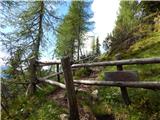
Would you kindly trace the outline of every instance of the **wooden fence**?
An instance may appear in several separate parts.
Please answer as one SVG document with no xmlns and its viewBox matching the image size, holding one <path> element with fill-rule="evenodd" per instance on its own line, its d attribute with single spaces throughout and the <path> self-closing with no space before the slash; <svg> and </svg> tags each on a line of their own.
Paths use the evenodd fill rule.
<svg viewBox="0 0 160 120">
<path fill-rule="evenodd" d="M 126 105 L 130 104 L 130 99 L 129 99 L 126 87 L 139 88 L 151 89 L 155 89 L 160 90 L 160 81 L 128 81 L 130 82 L 122 81 L 111 81 L 85 80 L 73 80 L 72 70 L 76 68 L 83 67 L 95 67 L 104 66 L 102 67 L 111 66 L 117 66 L 117 71 L 122 71 L 123 69 L 123 65 L 127 65 L 140 64 L 144 65 L 145 64 L 156 64 L 160 63 L 160 58 L 149 58 L 133 59 L 121 60 L 120 61 L 121 57 L 120 55 L 117 55 L 115 61 L 96 62 L 92 63 L 72 64 L 71 63 L 69 57 L 64 57 L 61 61 L 57 62 L 53 61 L 48 62 L 44 62 L 36 61 L 38 66 L 55 65 L 57 66 L 57 73 L 54 73 L 42 78 L 38 78 L 37 76 L 37 80 L 40 82 L 43 82 L 58 86 L 64 89 L 66 89 L 68 97 L 70 118 L 68 119 L 73 120 L 79 120 L 79 117 L 77 103 L 74 84 L 83 84 L 90 85 L 105 86 L 109 86 L 120 87 L 121 89 L 122 97 Z M 60 74 L 64 74 L 65 82 L 65 84 L 61 83 L 60 82 Z M 56 76 L 58 81 L 55 81 L 48 79 L 52 77 Z M 63 72 L 61 72 L 59 71 L 59 67 L 61 64 L 62 63 Z M 37 71 L 32 71 L 31 75 L 32 74 L 37 75 L 32 72 L 36 72 Z M 36 67 L 37 66 L 33 66 L 31 63 L 32 67 Z M 78 90 L 77 87 L 76 90 Z"/>
</svg>

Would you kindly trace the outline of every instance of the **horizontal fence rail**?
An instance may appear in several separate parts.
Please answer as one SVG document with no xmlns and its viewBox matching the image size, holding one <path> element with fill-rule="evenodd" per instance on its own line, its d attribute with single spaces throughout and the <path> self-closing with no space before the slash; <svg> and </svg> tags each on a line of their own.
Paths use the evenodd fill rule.
<svg viewBox="0 0 160 120">
<path fill-rule="evenodd" d="M 151 89 L 155 89 L 160 90 L 160 81 L 128 81 L 130 82 L 122 81 L 108 81 L 92 80 L 73 80 L 74 84 L 80 84 L 89 85 L 102 86 L 106 86 L 119 87 L 123 87 L 138 88 Z M 55 81 L 47 79 L 42 78 L 38 78 L 39 81 L 42 82 L 48 83 L 53 85 L 58 86 L 64 89 L 66 89 L 65 84 Z"/>
<path fill-rule="evenodd" d="M 60 60 L 55 60 L 57 61 L 53 60 L 45 61 L 41 61 L 37 60 L 37 64 L 38 62 L 40 66 L 46 66 L 50 65 L 61 64 Z M 71 63 L 78 64 L 76 63 L 83 62 L 85 60 L 86 60 L 93 57 L 99 57 L 97 55 L 93 55 L 93 56 L 86 57 L 83 59 L 78 60 L 80 61 L 71 61 Z"/>
<path fill-rule="evenodd" d="M 120 60 L 110 61 L 102 62 L 88 63 L 78 64 L 74 64 L 73 63 L 72 68 L 85 67 L 89 67 L 104 66 L 108 66 L 121 65 L 125 65 L 140 64 L 151 64 L 160 63 L 160 58 L 142 58 L 138 59 L 134 59 Z"/>
<path fill-rule="evenodd" d="M 86 63 L 78 64 L 74 64 L 71 66 L 72 68 L 85 67 L 89 67 L 104 66 L 108 66 L 121 65 L 125 65 L 140 64 L 153 64 L 160 63 L 160 57 L 156 57 L 158 58 L 144 58 L 134 59 L 118 60 L 111 61 L 101 62 Z M 41 66 L 53 65 L 57 64 L 61 64 L 61 62 L 59 61 L 49 61 L 47 62 L 37 61 L 40 65 Z"/>
<path fill-rule="evenodd" d="M 56 61 L 50 60 L 52 61 L 44 61 L 46 62 L 42 61 L 37 61 L 37 63 L 41 66 L 47 66 L 52 65 L 61 64 L 61 62 L 60 61 Z"/>
<path fill-rule="evenodd" d="M 105 86 L 121 87 L 125 87 L 138 88 L 153 89 L 159 89 L 160 91 L 160 82 L 158 81 L 137 81 L 131 82 L 133 81 L 128 82 L 124 81 L 104 81 L 96 80 L 98 81 L 93 80 L 95 81 L 91 80 L 74 80 L 74 83 L 81 84 L 90 85 Z"/>
</svg>

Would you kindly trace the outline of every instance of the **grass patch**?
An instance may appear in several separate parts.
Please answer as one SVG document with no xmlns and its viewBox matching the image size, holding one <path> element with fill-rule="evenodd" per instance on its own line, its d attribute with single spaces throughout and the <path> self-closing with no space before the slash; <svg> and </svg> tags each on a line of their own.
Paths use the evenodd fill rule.
<svg viewBox="0 0 160 120">
<path fill-rule="evenodd" d="M 160 112 L 160 103 L 159 98 L 160 100 L 160 95 L 159 91 L 153 91 L 141 89 L 128 89 L 129 96 L 132 102 L 132 104 L 128 106 L 125 106 L 121 96 L 120 89 L 118 88 L 104 88 L 104 87 L 99 89 L 99 93 L 100 101 L 96 103 L 96 105 L 92 107 L 93 110 L 95 114 L 113 114 L 117 120 L 121 119 L 124 120 L 149 120 L 159 119 L 160 117 L 159 110 Z"/>
<path fill-rule="evenodd" d="M 61 119 L 59 117 L 60 114 L 66 112 L 66 110 L 65 109 L 60 107 L 53 101 L 47 98 L 47 92 L 49 92 L 53 90 L 54 89 L 53 86 L 52 86 L 48 85 L 50 86 L 45 86 L 43 87 L 43 91 L 37 91 L 37 92 L 34 96 L 30 97 L 28 97 L 24 95 L 19 95 L 15 98 L 9 101 L 9 113 L 12 118 L 8 118 L 5 112 L 2 109 L 2 117 L 1 115 L 2 120 L 9 120 L 7 119 L 14 120 L 57 120 Z"/>
<path fill-rule="evenodd" d="M 134 57 L 140 58 L 155 57 L 156 57 L 160 56 L 160 47 L 159 49 L 160 43 L 160 33 L 154 33 L 152 34 L 141 40 L 140 40 L 131 46 L 127 52 L 126 52 L 124 56 L 127 58 L 136 58 Z"/>
</svg>

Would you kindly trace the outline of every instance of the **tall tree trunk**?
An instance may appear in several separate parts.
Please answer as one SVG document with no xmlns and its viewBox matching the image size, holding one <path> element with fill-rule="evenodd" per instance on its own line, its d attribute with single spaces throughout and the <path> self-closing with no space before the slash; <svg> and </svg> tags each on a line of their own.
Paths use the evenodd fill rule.
<svg viewBox="0 0 160 120">
<path fill-rule="evenodd" d="M 79 25 L 77 32 L 77 38 L 78 42 L 77 55 L 77 61 L 79 61 L 80 55 L 79 56 L 80 50 L 80 27 Z"/>
<path fill-rule="evenodd" d="M 37 75 L 38 70 L 36 64 L 36 60 L 40 59 L 39 58 L 39 53 L 40 43 L 42 40 L 43 29 L 42 26 L 44 10 L 44 5 L 43 1 L 38 1 L 41 3 L 39 4 L 40 6 L 39 14 L 38 18 L 39 16 L 38 27 L 38 32 L 37 37 L 35 41 L 34 49 L 33 54 L 32 64 L 33 64 L 31 67 L 31 69 L 32 73 L 30 73 L 32 78 L 31 79 L 31 84 L 32 82 L 30 91 L 31 93 L 29 94 L 32 94 L 36 92 Z"/>
<path fill-rule="evenodd" d="M 43 17 L 44 7 L 44 2 L 42 1 L 40 1 L 40 6 L 39 17 L 39 21 L 38 25 L 39 23 L 38 27 L 39 26 L 37 38 L 35 48 L 35 59 L 38 59 L 39 57 L 39 51 L 40 43 L 42 39 L 43 29 L 42 28 L 42 24 L 43 20 L 42 22 Z"/>
<path fill-rule="evenodd" d="M 79 57 L 80 45 L 80 39 L 78 37 L 78 42 L 77 55 L 77 61 L 79 61 Z"/>
<path fill-rule="evenodd" d="M 74 38 L 71 38 L 71 42 L 72 40 L 71 44 L 71 48 L 70 57 L 71 61 L 74 61 L 74 52 L 75 48 L 74 44 L 75 46 L 75 42 Z"/>
</svg>

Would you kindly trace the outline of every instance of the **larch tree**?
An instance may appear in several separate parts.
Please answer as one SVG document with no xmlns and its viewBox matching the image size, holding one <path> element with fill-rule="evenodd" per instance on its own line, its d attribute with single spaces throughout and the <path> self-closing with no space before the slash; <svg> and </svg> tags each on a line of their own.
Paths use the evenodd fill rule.
<svg viewBox="0 0 160 120">
<path fill-rule="evenodd" d="M 101 54 L 100 50 L 100 46 L 99 39 L 97 36 L 96 43 L 96 54 L 99 55 Z"/>
<path fill-rule="evenodd" d="M 125 1 L 121 0 L 120 3 L 119 13 L 118 14 L 115 27 L 110 35 L 109 33 L 108 35 L 104 42 L 104 47 L 108 49 L 108 45 L 110 45 L 109 50 L 110 48 L 110 53 L 114 53 L 119 51 L 120 50 L 125 50 L 127 49 L 138 40 L 141 39 L 146 36 L 150 33 L 156 31 L 155 29 L 158 29 L 154 26 L 155 22 L 155 18 L 158 17 L 160 9 L 160 3 L 155 1 L 139 1 L 141 2 L 135 1 Z M 111 41 L 109 44 L 108 41 Z"/>
<path fill-rule="evenodd" d="M 138 18 L 140 13 L 138 13 L 139 5 L 138 7 L 138 2 L 136 1 L 120 1 L 120 6 L 119 11 L 115 25 L 115 27 L 112 32 L 113 33 L 109 34 L 105 40 L 109 40 L 113 41 L 111 43 L 111 51 L 115 51 L 122 48 L 122 46 L 120 46 L 120 43 L 122 43 L 128 40 L 128 38 L 132 38 L 133 37 L 133 33 L 134 27 L 138 25 Z"/>
<path fill-rule="evenodd" d="M 60 53 L 61 50 L 64 51 L 63 54 L 59 54 L 60 55 L 60 56 L 64 55 L 64 52 L 66 52 L 74 58 L 75 54 L 77 53 L 76 57 L 78 61 L 80 59 L 80 55 L 81 47 L 82 47 L 85 34 L 93 28 L 93 26 L 92 28 L 93 22 L 89 20 L 92 16 L 93 15 L 91 10 L 90 9 L 91 2 L 85 1 L 72 1 L 70 7 L 69 6 L 69 11 L 67 15 L 65 17 L 61 25 L 60 26 L 60 32 L 58 35 L 62 37 L 57 37 L 57 40 L 56 51 L 60 51 L 58 52 Z M 65 46 L 63 49 L 59 46 Z M 67 43 L 68 41 L 70 45 L 67 45 Z M 60 43 L 62 44 L 59 44 Z"/>
<path fill-rule="evenodd" d="M 10 23 L 7 27 L 9 26 L 12 31 L 3 33 L 4 37 L 1 39 L 3 44 L 6 46 L 7 50 L 12 52 L 12 53 L 17 51 L 17 49 L 21 48 L 24 52 L 21 58 L 25 62 L 29 63 L 28 62 L 29 59 L 32 58 L 34 63 L 40 58 L 40 51 L 47 45 L 46 43 L 52 41 L 49 38 L 48 31 L 52 36 L 55 31 L 55 28 L 59 19 L 56 14 L 56 9 L 59 2 L 55 1 L 35 1 L 25 2 L 21 1 L 23 2 L 19 2 L 15 3 L 20 5 L 18 6 L 11 6 L 11 8 L 7 10 L 8 9 L 3 9 L 5 13 L 0 17 L 3 17 L 3 20 L 8 21 L 6 22 Z M 35 83 L 36 82 L 36 78 L 30 82 L 32 83 L 31 88 L 32 93 L 36 90 Z M 0 4 L 4 4 L 8 5 L 7 4 L 3 2 Z M 11 18 L 8 16 L 12 14 Z M 6 14 L 8 12 L 11 14 Z M 8 4 L 12 4 L 12 1 L 11 3 Z M 21 63 L 24 64 L 26 63 Z"/>
<path fill-rule="evenodd" d="M 69 18 L 67 17 L 69 16 L 65 16 L 63 20 L 59 25 L 57 29 L 58 33 L 57 31 L 56 38 L 57 38 L 56 47 L 55 51 L 57 55 L 57 57 L 61 57 L 64 56 L 69 55 L 72 60 L 74 60 L 75 47 L 75 35 L 73 31 L 74 29 L 70 22 Z"/>
</svg>

